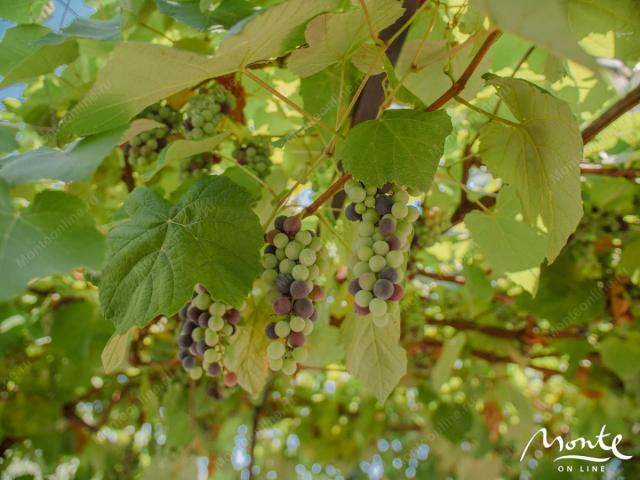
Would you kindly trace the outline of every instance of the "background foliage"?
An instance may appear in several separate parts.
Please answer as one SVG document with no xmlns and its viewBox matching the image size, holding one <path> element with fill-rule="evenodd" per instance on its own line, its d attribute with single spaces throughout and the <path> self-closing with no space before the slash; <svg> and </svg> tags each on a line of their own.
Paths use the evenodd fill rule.
<svg viewBox="0 0 640 480">
<path fill-rule="evenodd" d="M 0 468 L 3 478 L 296 478 L 588 478 L 587 473 L 559 473 L 550 451 L 538 450 L 519 462 L 525 443 L 541 426 L 567 438 L 596 436 L 602 425 L 625 438 L 620 448 L 633 460 L 607 463 L 607 478 L 637 478 L 640 422 L 640 200 L 639 113 L 640 16 L 635 0 L 540 0 L 536 2 L 437 0 L 87 0 L 83 16 L 61 1 L 25 0 L 0 3 L 6 27 L 0 45 L 0 88 L 7 88 L 0 117 Z M 342 186 L 350 175 L 374 187 L 389 181 L 412 188 L 412 203 L 421 208 L 406 270 L 406 295 L 389 326 L 379 328 L 352 313 L 346 266 L 356 232 L 344 219 Z M 277 213 L 305 214 L 305 226 L 317 230 L 327 246 L 321 269 L 327 294 L 309 342 L 309 356 L 293 378 L 267 371 L 265 327 L 272 315 L 259 274 L 262 236 Z M 228 387 L 213 379 L 191 380 L 175 358 L 177 313 L 199 281 L 221 301 L 245 307 L 231 357 L 240 386 Z M 233 93 L 235 105 L 214 135 L 199 141 L 175 137 L 146 165 L 133 164 L 125 152 L 134 137 L 159 125 L 139 114 L 160 100 L 179 110 L 198 86 L 213 78 Z M 236 144 L 256 135 L 268 136 L 273 148 L 271 171 L 261 176 L 235 161 Z"/>
</svg>

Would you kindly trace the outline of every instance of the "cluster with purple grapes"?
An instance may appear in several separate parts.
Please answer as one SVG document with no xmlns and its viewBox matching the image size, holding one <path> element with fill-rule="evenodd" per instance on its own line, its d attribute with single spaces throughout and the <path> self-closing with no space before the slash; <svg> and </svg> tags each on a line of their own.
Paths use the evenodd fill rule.
<svg viewBox="0 0 640 480">
<path fill-rule="evenodd" d="M 390 302 L 397 302 L 403 298 L 404 290 L 401 284 L 404 274 L 405 255 L 410 246 L 413 224 L 419 218 L 419 212 L 415 207 L 408 205 L 409 195 L 405 189 L 387 183 L 381 188 L 366 186 L 360 182 L 351 179 L 345 186 L 345 192 L 350 201 L 345 210 L 346 219 L 358 223 L 358 237 L 354 244 L 354 251 L 350 260 L 350 267 L 354 278 L 349 284 L 348 290 L 354 297 L 354 311 L 361 316 L 371 315 L 374 324 L 381 327 L 386 325 L 390 319 L 389 310 Z"/>
<path fill-rule="evenodd" d="M 183 117 L 184 137 L 190 140 L 199 140 L 215 134 L 218 130 L 219 126 L 225 115 L 232 111 L 235 105 L 235 98 L 232 93 L 217 82 L 213 81 L 199 88 L 194 96 L 190 98 L 183 108 Z"/>
<path fill-rule="evenodd" d="M 265 248 L 262 261 L 265 269 L 261 278 L 273 288 L 267 293 L 274 313 L 282 319 L 268 323 L 264 333 L 271 341 L 267 349 L 269 365 L 272 370 L 292 375 L 296 372 L 298 364 L 306 360 L 308 352 L 304 347 L 305 337 L 313 331 L 317 313 L 314 303 L 324 299 L 324 291 L 317 283 L 321 273 L 317 264 L 323 244 L 320 238 L 311 231 L 301 229 L 301 219 L 296 216 L 279 216 L 275 221 L 275 228 L 267 233 L 266 240 L 268 244 Z"/>
<path fill-rule="evenodd" d="M 236 333 L 238 324 L 241 318 L 239 310 L 214 300 L 203 285 L 199 284 L 195 286 L 192 298 L 180 311 L 179 315 L 183 321 L 180 334 L 177 340 L 179 351 L 178 356 L 184 369 L 188 372 L 192 379 L 197 380 L 204 375 L 215 377 L 223 376 L 225 385 L 232 386 L 236 384 L 236 374 L 229 369 L 226 353 L 231 340 Z"/>
<path fill-rule="evenodd" d="M 272 151 L 270 139 L 266 136 L 254 136 L 237 147 L 233 152 L 233 156 L 239 164 L 246 166 L 256 173 L 259 178 L 263 179 L 267 177 L 270 171 L 272 163 L 271 158 Z"/>
<path fill-rule="evenodd" d="M 144 110 L 137 118 L 142 118 L 154 120 L 165 125 L 141 133 L 133 137 L 124 147 L 124 152 L 131 164 L 137 168 L 141 168 L 151 163 L 157 159 L 160 152 L 167 144 L 167 138 L 173 129 L 179 125 L 179 114 L 163 101 L 163 102 L 153 105 Z"/>
</svg>

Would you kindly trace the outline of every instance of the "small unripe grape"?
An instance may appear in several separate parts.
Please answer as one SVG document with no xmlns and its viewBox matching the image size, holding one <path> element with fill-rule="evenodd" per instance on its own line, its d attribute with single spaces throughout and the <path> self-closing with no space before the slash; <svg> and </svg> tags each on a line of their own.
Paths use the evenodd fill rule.
<svg viewBox="0 0 640 480">
<path fill-rule="evenodd" d="M 367 208 L 364 204 L 365 203 L 357 203 L 354 208 L 357 214 L 358 213 L 360 215 L 364 214 L 366 212 Z"/>
<path fill-rule="evenodd" d="M 273 254 L 266 254 L 263 256 L 262 263 L 263 267 L 267 269 L 272 269 L 276 268 L 278 264 L 278 260 L 276 256 Z"/>
<path fill-rule="evenodd" d="M 317 264 L 308 268 L 309 275 L 308 276 L 308 280 L 313 280 L 317 279 L 320 275 L 320 270 Z"/>
<path fill-rule="evenodd" d="M 368 209 L 362 216 L 363 220 L 368 222 L 377 223 L 380 217 L 374 209 Z"/>
<path fill-rule="evenodd" d="M 407 216 L 408 212 L 408 208 L 406 204 L 399 203 L 395 202 L 393 206 L 391 212 L 394 217 L 398 219 L 403 219 Z"/>
<path fill-rule="evenodd" d="M 299 259 L 300 263 L 308 267 L 313 265 L 316 261 L 316 254 L 312 249 L 306 248 L 301 251 L 299 255 Z"/>
<path fill-rule="evenodd" d="M 297 368 L 297 365 L 295 361 L 291 359 L 288 359 L 283 362 L 282 371 L 284 373 L 287 375 L 292 375 L 296 372 Z"/>
<path fill-rule="evenodd" d="M 412 206 L 409 206 L 407 215 L 405 219 L 407 221 L 410 223 L 413 223 L 417 221 L 420 215 L 419 211 L 416 207 Z"/>
<path fill-rule="evenodd" d="M 305 326 L 305 319 L 297 316 L 295 316 L 290 319 L 289 324 L 290 327 L 293 332 L 301 332 L 304 330 Z"/>
<path fill-rule="evenodd" d="M 370 302 L 368 306 L 373 316 L 384 316 L 387 312 L 387 305 L 385 301 L 379 298 L 373 298 Z"/>
<path fill-rule="evenodd" d="M 322 240 L 318 237 L 314 237 L 308 248 L 309 248 L 315 252 L 317 252 L 321 250 L 323 246 L 323 244 Z"/>
<path fill-rule="evenodd" d="M 278 358 L 276 359 L 269 359 L 269 368 L 273 371 L 278 371 L 282 369 L 283 363 L 284 362 L 282 358 Z"/>
<path fill-rule="evenodd" d="M 390 267 L 398 268 L 402 266 L 404 262 L 404 256 L 402 251 L 398 250 L 392 250 L 385 256 L 386 262 Z"/>
<path fill-rule="evenodd" d="M 295 236 L 295 240 L 301 244 L 303 246 L 307 246 L 311 243 L 313 239 L 313 235 L 309 231 L 305 230 L 300 230 Z"/>
<path fill-rule="evenodd" d="M 305 281 L 309 278 L 310 274 L 310 269 L 303 265 L 298 265 L 294 266 L 291 272 L 292 275 L 295 280 L 298 280 Z"/>
<path fill-rule="evenodd" d="M 378 240 L 380 241 L 376 241 L 373 245 L 373 250 L 376 254 L 381 255 L 386 255 L 390 249 L 388 244 L 387 242 L 383 240 Z"/>
<path fill-rule="evenodd" d="M 285 248 L 285 253 L 287 257 L 288 258 L 294 260 L 298 259 L 298 257 L 300 254 L 302 250 L 302 245 L 298 242 L 294 240 L 287 244 Z"/>
<path fill-rule="evenodd" d="M 357 256 L 359 260 L 363 261 L 367 261 L 373 256 L 374 252 L 372 248 L 367 246 L 363 246 L 357 250 Z"/>
<path fill-rule="evenodd" d="M 366 197 L 366 193 L 365 189 L 359 186 L 354 186 L 354 187 L 349 190 L 351 191 L 347 192 L 347 196 L 348 195 L 350 200 L 355 203 L 359 203 L 364 201 Z"/>
<path fill-rule="evenodd" d="M 218 361 L 219 361 L 221 356 L 219 352 L 214 349 L 208 349 L 204 354 L 204 361 L 209 364 L 212 364 Z"/>
<path fill-rule="evenodd" d="M 369 265 L 370 269 L 374 272 L 378 272 L 385 268 L 387 264 L 387 260 L 383 256 L 377 255 L 373 255 L 369 261 Z M 389 252 L 392 253 L 394 252 Z"/>
<path fill-rule="evenodd" d="M 275 254 L 277 259 L 280 261 L 286 258 L 285 251 L 285 250 L 281 248 L 277 248 Z"/>
<path fill-rule="evenodd" d="M 274 269 L 268 269 L 264 270 L 261 276 L 262 280 L 266 283 L 270 284 L 274 283 L 277 277 L 277 271 Z"/>
<path fill-rule="evenodd" d="M 366 197 L 364 201 L 365 206 L 371 209 L 374 209 L 375 207 L 375 199 L 373 195 L 370 195 Z"/>
<path fill-rule="evenodd" d="M 371 272 L 368 272 L 361 274 L 358 280 L 359 287 L 364 290 L 373 290 L 374 285 L 376 282 L 376 277 L 375 273 Z"/>
<path fill-rule="evenodd" d="M 278 341 L 273 341 L 268 345 L 267 350 L 267 354 L 270 359 L 279 359 L 283 357 L 285 353 L 286 349 L 284 344 Z"/>
<path fill-rule="evenodd" d="M 207 329 L 205 333 L 205 343 L 210 347 L 214 346 L 219 342 L 219 338 L 218 334 L 214 331 L 209 329 Z"/>
<path fill-rule="evenodd" d="M 280 248 L 284 249 L 287 245 L 289 242 L 289 238 L 285 233 L 279 232 L 281 233 L 276 234 L 273 240 L 273 244 L 278 248 Z"/>
<path fill-rule="evenodd" d="M 373 298 L 373 294 L 369 291 L 365 290 L 362 290 L 358 291 L 354 298 L 355 303 L 360 306 L 363 307 L 368 307 L 370 302 Z"/>
<path fill-rule="evenodd" d="M 205 329 L 203 328 L 199 327 L 195 329 L 194 329 L 191 335 L 193 340 L 196 342 L 199 341 L 203 340 L 205 335 Z"/>
<path fill-rule="evenodd" d="M 360 236 L 366 237 L 370 237 L 374 232 L 375 228 L 373 223 L 372 222 L 362 221 L 358 226 L 358 232 Z"/>
<path fill-rule="evenodd" d="M 208 328 L 216 332 L 222 330 L 225 325 L 225 323 L 222 317 L 211 317 L 209 320 L 208 324 Z"/>
<path fill-rule="evenodd" d="M 348 290 L 351 295 L 355 296 L 358 291 L 362 289 L 361 288 L 359 284 L 359 278 L 355 278 L 349 283 L 348 288 Z"/>
<path fill-rule="evenodd" d="M 280 262 L 279 267 L 280 272 L 285 273 L 290 273 L 296 264 L 294 261 L 288 258 L 285 258 Z"/>
<path fill-rule="evenodd" d="M 221 317 L 225 313 L 226 309 L 225 305 L 221 303 L 217 302 L 213 302 L 209 308 L 209 313 L 213 316 L 217 317 Z"/>
<path fill-rule="evenodd" d="M 235 332 L 235 326 L 231 324 L 227 324 L 223 327 L 222 332 L 222 334 L 225 336 L 232 336 Z"/>
<path fill-rule="evenodd" d="M 203 293 L 198 295 L 192 300 L 192 304 L 197 308 L 201 310 L 207 310 L 211 304 L 211 298 L 205 293 Z"/>
<path fill-rule="evenodd" d="M 289 334 L 291 330 L 290 326 L 288 321 L 284 320 L 279 320 L 275 325 L 274 330 L 277 337 L 282 338 L 287 337 Z"/>
<path fill-rule="evenodd" d="M 355 264 L 353 268 L 353 272 L 354 276 L 358 277 L 364 273 L 371 271 L 371 269 L 368 262 L 359 262 Z"/>
<path fill-rule="evenodd" d="M 305 327 L 302 333 L 306 336 L 310 335 L 313 331 L 315 327 L 313 317 L 310 319 L 306 319 L 305 322 Z"/>
<path fill-rule="evenodd" d="M 409 201 L 409 195 L 406 191 L 402 190 L 398 190 L 398 191 L 394 193 L 393 198 L 394 202 L 400 203 L 403 204 L 407 204 Z"/>
<path fill-rule="evenodd" d="M 203 375 L 203 371 L 201 367 L 197 366 L 189 370 L 189 375 L 191 379 L 196 380 L 200 379 Z"/>
</svg>

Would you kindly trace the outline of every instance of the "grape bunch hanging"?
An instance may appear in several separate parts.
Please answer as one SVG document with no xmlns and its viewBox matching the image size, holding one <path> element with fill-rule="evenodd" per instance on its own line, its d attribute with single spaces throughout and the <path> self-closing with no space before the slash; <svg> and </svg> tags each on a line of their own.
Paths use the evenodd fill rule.
<svg viewBox="0 0 640 480">
<path fill-rule="evenodd" d="M 199 140 L 215 134 L 219 130 L 219 125 L 222 121 L 225 115 L 232 111 L 235 106 L 235 98 L 231 92 L 217 82 L 213 81 L 199 88 L 194 96 L 190 98 L 183 108 L 183 119 L 184 135 L 187 139 L 194 140 Z"/>
<path fill-rule="evenodd" d="M 324 299 L 324 291 L 318 284 L 320 273 L 318 265 L 319 254 L 323 245 L 321 239 L 310 230 L 302 229 L 300 217 L 293 216 L 289 217 L 279 216 L 275 221 L 275 228 L 267 233 L 266 238 L 268 245 L 264 248 L 263 263 L 265 268 L 262 278 L 271 287 L 268 296 L 272 303 L 273 312 L 281 318 L 268 324 L 264 333 L 271 341 L 267 349 L 269 365 L 272 370 L 292 375 L 296 372 L 298 364 L 307 359 L 308 351 L 304 348 L 305 337 L 313 331 L 317 313 L 314 303 Z"/>
<path fill-rule="evenodd" d="M 138 117 L 153 120 L 165 125 L 141 133 L 132 138 L 125 147 L 125 154 L 132 165 L 137 168 L 140 169 L 156 160 L 160 152 L 167 144 L 167 138 L 174 129 L 179 125 L 180 119 L 179 113 L 173 110 L 165 101 L 151 106 L 144 110 Z"/>
<path fill-rule="evenodd" d="M 419 250 L 433 246 L 438 240 L 443 232 L 448 228 L 449 224 L 448 219 L 438 207 L 433 207 L 426 210 L 420 220 L 416 222 L 414 227 L 415 233 L 413 241 L 413 244 L 417 246 L 417 250 Z"/>
<path fill-rule="evenodd" d="M 270 171 L 272 163 L 271 158 L 272 151 L 270 139 L 265 136 L 254 136 L 237 147 L 233 152 L 233 156 L 240 165 L 245 165 L 253 171 L 259 178 L 263 179 L 267 177 Z"/>
<path fill-rule="evenodd" d="M 199 284 L 194 289 L 192 299 L 180 310 L 180 317 L 183 321 L 180 334 L 177 341 L 179 350 L 178 356 L 184 368 L 193 380 L 198 380 L 205 374 L 211 377 L 223 376 L 224 382 L 228 387 L 236 384 L 236 374 L 229 369 L 229 362 L 226 353 L 231 340 L 236 333 L 241 316 L 239 311 L 213 299 L 205 287 Z"/>
<path fill-rule="evenodd" d="M 345 185 L 345 191 L 351 203 L 346 206 L 345 213 L 347 219 L 358 223 L 358 237 L 354 244 L 354 252 L 350 260 L 350 266 L 354 278 L 350 283 L 348 289 L 354 297 L 354 310 L 359 315 L 365 316 L 371 314 L 374 324 L 381 327 L 387 325 L 391 317 L 388 313 L 391 302 L 397 302 L 403 298 L 404 290 L 401 283 L 404 275 L 405 254 L 409 247 L 413 229 L 412 225 L 420 215 L 415 207 L 408 205 L 409 195 L 405 189 L 387 183 L 381 188 L 366 186 L 359 182 L 352 180 Z"/>
</svg>

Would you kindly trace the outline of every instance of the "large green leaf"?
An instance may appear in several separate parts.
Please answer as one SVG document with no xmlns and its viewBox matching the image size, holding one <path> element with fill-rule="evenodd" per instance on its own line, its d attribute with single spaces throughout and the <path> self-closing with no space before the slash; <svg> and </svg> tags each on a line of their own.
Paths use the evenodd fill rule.
<svg viewBox="0 0 640 480">
<path fill-rule="evenodd" d="M 58 32 L 53 32 L 38 40 L 36 44 L 58 44 L 63 42 L 69 38 L 75 38 L 88 39 L 102 41 L 110 41 L 119 40 L 121 33 L 121 20 L 119 15 L 111 19 L 102 20 L 82 18 L 78 18 L 69 25 Z"/>
<path fill-rule="evenodd" d="M 118 222 L 108 234 L 110 254 L 100 282 L 100 300 L 106 318 L 114 322 L 118 332 L 123 332 L 132 326 L 142 326 L 159 314 L 173 314 L 188 300 L 194 284 L 203 283 L 217 300 L 238 306 L 250 290 L 254 279 L 260 271 L 259 250 L 262 244 L 262 232 L 258 219 L 251 209 L 249 193 L 224 176 L 203 177 L 187 191 L 177 205 L 172 205 L 153 190 L 144 188 L 136 189 L 128 198 L 121 213 L 125 217 Z"/>
<path fill-rule="evenodd" d="M 29 24 L 44 21 L 53 11 L 50 0 L 16 0 L 14 1 L 6 1 L 0 2 L 0 18 L 14 22 Z"/>
<path fill-rule="evenodd" d="M 376 33 L 391 24 L 402 15 L 403 9 L 400 3 L 395 0 L 367 0 L 366 4 L 369 15 L 368 21 L 361 5 L 355 4 L 346 13 L 326 14 L 318 17 L 311 21 L 306 28 L 305 35 L 309 47 L 293 52 L 289 62 L 289 68 L 295 73 L 303 77 L 315 74 L 332 65 L 344 60 L 354 53 L 361 44 L 371 38 L 369 27 L 373 29 Z"/>
<path fill-rule="evenodd" d="M 250 16 L 253 12 L 252 4 L 247 0 L 223 0 L 214 10 L 203 12 L 201 9 L 201 4 L 200 0 L 186 0 L 181 1 L 169 0 L 155 0 L 160 12 L 170 16 L 183 23 L 200 31 L 206 31 L 221 27 L 230 28 L 245 17 Z"/>
<path fill-rule="evenodd" d="M 120 143 L 124 128 L 117 128 L 112 130 L 85 138 L 62 150 L 53 149 L 46 147 L 29 151 L 23 154 L 13 155 L 0 160 L 0 178 L 12 185 L 17 185 L 32 182 L 43 179 L 48 179 L 64 181 L 78 181 L 90 179 L 104 158 Z"/>
<path fill-rule="evenodd" d="M 94 222 L 83 203 L 77 198 L 60 191 L 45 191 L 37 195 L 30 206 L 22 210 L 16 210 L 12 204 L 8 186 L 0 181 L 0 272 L 0 299 L 9 298 L 21 292 L 32 279 L 54 274 L 64 274 L 74 268 L 84 266 L 92 268 L 100 268 L 104 258 L 105 246 L 104 237 L 96 230 Z"/>
<path fill-rule="evenodd" d="M 601 344 L 600 348 L 603 364 L 623 379 L 633 379 L 640 371 L 640 349 L 638 349 L 638 343 L 640 336 L 638 333 L 633 333 L 627 338 L 620 338 L 612 335 L 607 337 Z"/>
<path fill-rule="evenodd" d="M 35 42 L 52 31 L 42 25 L 33 25 L 20 25 L 6 30 L 0 44 L 0 74 L 4 76 L 26 58 L 36 51 L 39 47 Z"/>
<path fill-rule="evenodd" d="M 570 59 L 595 71 L 598 67 L 594 59 L 590 56 L 578 45 L 576 36 L 570 28 L 566 4 L 557 0 L 539 0 L 535 2 L 492 0 L 473 0 L 474 7 L 485 14 L 502 30 L 510 32 L 546 49 L 558 57 Z"/>
<path fill-rule="evenodd" d="M 230 362 L 229 368 L 236 373 L 239 385 L 254 397 L 258 396 L 265 386 L 269 372 L 266 360 L 266 349 L 269 342 L 264 333 L 265 327 L 269 321 L 270 306 L 265 302 L 254 304 L 252 301 L 242 313 L 242 320 L 230 350 L 229 358 Z"/>
<path fill-rule="evenodd" d="M 425 192 L 429 190 L 443 152 L 445 140 L 452 130 L 451 120 L 445 111 L 427 112 L 412 110 L 386 110 L 380 119 L 362 122 L 350 131 L 344 142 L 339 145 L 336 151 L 337 158 L 343 161 L 346 169 L 357 179 L 369 185 L 380 186 L 387 182 L 391 182 L 418 189 Z"/>
<path fill-rule="evenodd" d="M 479 154 L 493 173 L 515 187 L 521 202 L 525 220 L 534 226 L 541 219 L 548 233 L 547 257 L 551 262 L 555 259 L 582 217 L 582 206 L 579 163 L 582 158 L 582 142 L 579 129 L 568 105 L 547 92 L 524 80 L 495 77 L 490 77 L 488 84 L 493 85 L 518 122 L 517 126 L 494 122 L 481 130 Z"/>
<path fill-rule="evenodd" d="M 114 128 L 125 123 L 147 106 L 207 79 L 238 71 L 247 65 L 279 56 L 295 46 L 289 44 L 290 34 L 310 19 L 334 6 L 338 0 L 290 0 L 267 10 L 244 24 L 241 30 L 227 37 L 213 56 L 209 57 L 160 46 L 136 43 L 126 43 L 117 46 L 109 62 L 102 70 L 93 88 L 65 118 L 61 127 L 60 134 L 62 140 L 67 140 L 72 134 L 84 136 Z"/>
<path fill-rule="evenodd" d="M 399 345 L 400 331 L 400 315 L 396 304 L 391 320 L 386 327 L 377 327 L 369 317 L 360 317 L 353 314 L 347 315 L 342 328 L 347 370 L 375 395 L 380 402 L 384 402 L 406 372 L 407 360 L 406 351 Z"/>
</svg>

